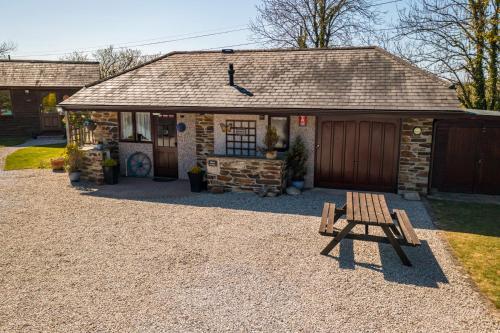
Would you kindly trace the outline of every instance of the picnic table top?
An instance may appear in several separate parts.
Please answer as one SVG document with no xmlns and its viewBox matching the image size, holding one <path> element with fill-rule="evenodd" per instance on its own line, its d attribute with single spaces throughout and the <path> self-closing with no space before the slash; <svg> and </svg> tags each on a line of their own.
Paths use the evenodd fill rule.
<svg viewBox="0 0 500 333">
<path fill-rule="evenodd" d="M 365 193 L 351 192 L 347 192 L 346 195 L 347 198 L 346 203 L 346 217 L 347 221 L 356 223 L 374 225 L 390 225 L 394 224 L 393 220 L 389 211 L 384 195 L 380 194 Z"/>
</svg>

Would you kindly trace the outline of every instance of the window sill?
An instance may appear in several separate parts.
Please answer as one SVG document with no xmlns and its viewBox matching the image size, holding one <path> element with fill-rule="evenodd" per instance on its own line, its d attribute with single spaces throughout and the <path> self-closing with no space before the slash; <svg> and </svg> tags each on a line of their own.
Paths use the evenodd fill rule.
<svg viewBox="0 0 500 333">
<path fill-rule="evenodd" d="M 150 141 L 142 141 L 130 140 L 120 139 L 119 142 L 128 143 L 138 143 L 151 144 L 154 142 Z"/>
</svg>

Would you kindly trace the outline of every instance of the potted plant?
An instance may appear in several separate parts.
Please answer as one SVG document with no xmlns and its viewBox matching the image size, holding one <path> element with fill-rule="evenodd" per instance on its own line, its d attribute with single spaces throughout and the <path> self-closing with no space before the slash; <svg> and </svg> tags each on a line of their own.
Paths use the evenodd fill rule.
<svg viewBox="0 0 500 333">
<path fill-rule="evenodd" d="M 53 171 L 57 171 L 64 170 L 64 166 L 65 162 L 64 157 L 61 157 L 53 159 L 50 160 L 51 166 Z"/>
<path fill-rule="evenodd" d="M 276 159 L 277 155 L 277 151 L 276 151 L 275 147 L 279 140 L 279 136 L 275 127 L 273 126 L 267 126 L 267 128 L 265 136 L 263 142 L 266 148 L 266 158 L 271 159 Z"/>
<path fill-rule="evenodd" d="M 188 175 L 190 182 L 191 192 L 201 192 L 203 188 L 203 179 L 204 173 L 202 169 L 198 166 L 194 166 L 188 173 Z"/>
<path fill-rule="evenodd" d="M 106 184 L 113 185 L 118 183 L 119 173 L 118 164 L 117 160 L 109 158 L 107 158 L 102 162 L 103 168 L 104 180 Z"/>
<path fill-rule="evenodd" d="M 64 162 L 65 168 L 68 173 L 71 182 L 77 182 L 80 180 L 81 172 L 80 168 L 81 166 L 83 155 L 77 144 L 73 143 L 67 146 L 65 150 L 64 158 Z"/>
<path fill-rule="evenodd" d="M 304 178 L 307 173 L 307 169 L 306 162 L 308 158 L 308 154 L 304 143 L 301 137 L 299 135 L 294 141 L 289 151 L 286 156 L 286 163 L 287 169 L 291 178 L 292 184 L 295 188 L 302 190 L 304 187 Z"/>
<path fill-rule="evenodd" d="M 90 131 L 94 131 L 97 127 L 97 125 L 95 121 L 89 118 L 88 118 L 83 121 L 83 125 Z"/>
</svg>

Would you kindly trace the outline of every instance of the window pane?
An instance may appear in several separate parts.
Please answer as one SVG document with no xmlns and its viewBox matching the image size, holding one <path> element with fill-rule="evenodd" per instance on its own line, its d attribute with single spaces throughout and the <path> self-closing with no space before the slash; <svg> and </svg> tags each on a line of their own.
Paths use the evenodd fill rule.
<svg viewBox="0 0 500 333">
<path fill-rule="evenodd" d="M 233 155 L 256 156 L 256 139 L 254 135 L 249 135 L 250 131 L 255 132 L 256 121 L 226 120 L 226 128 L 228 128 L 226 135 L 226 155 Z"/>
<path fill-rule="evenodd" d="M 132 113 L 130 112 L 122 112 L 121 115 L 120 129 L 121 129 L 120 135 L 121 139 L 128 140 L 132 140 L 134 139 L 133 132 Z"/>
<path fill-rule="evenodd" d="M 12 104 L 11 99 L 10 91 L 8 90 L 0 90 L 0 116 L 12 116 L 13 114 Z"/>
<path fill-rule="evenodd" d="M 146 112 L 137 112 L 136 115 L 136 120 L 137 140 L 140 141 L 151 141 L 151 132 L 150 113 Z"/>
<path fill-rule="evenodd" d="M 288 134 L 288 118 L 286 117 L 271 117 L 270 120 L 270 125 L 276 128 L 278 136 L 279 136 L 279 140 L 275 147 L 277 149 L 283 150 L 288 148 L 289 141 Z"/>
<path fill-rule="evenodd" d="M 44 113 L 55 113 L 57 112 L 56 108 L 57 102 L 57 97 L 55 92 L 49 92 L 45 93 L 42 99 L 41 107 L 41 111 Z"/>
</svg>

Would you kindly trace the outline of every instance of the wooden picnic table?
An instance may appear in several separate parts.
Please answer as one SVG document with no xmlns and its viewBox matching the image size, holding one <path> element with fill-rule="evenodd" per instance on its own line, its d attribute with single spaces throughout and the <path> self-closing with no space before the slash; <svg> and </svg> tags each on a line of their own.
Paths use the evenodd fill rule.
<svg viewBox="0 0 500 333">
<path fill-rule="evenodd" d="M 340 208 L 335 208 L 335 204 L 331 203 L 325 203 L 323 210 L 322 219 L 320 226 L 320 234 L 328 236 L 334 236 L 334 238 L 324 249 L 321 254 L 326 255 L 344 238 L 383 242 L 390 243 L 393 247 L 403 263 L 408 266 L 412 265 L 400 245 L 420 246 L 420 242 L 404 210 L 394 210 L 393 214 L 390 213 L 384 195 L 380 194 L 350 192 L 346 192 L 346 204 Z M 386 237 L 371 235 L 369 233 L 369 226 L 381 227 Z M 334 225 L 344 214 L 347 224 L 342 230 L 338 231 L 334 229 Z M 350 231 L 358 224 L 365 226 L 365 234 L 354 234 Z"/>
</svg>

